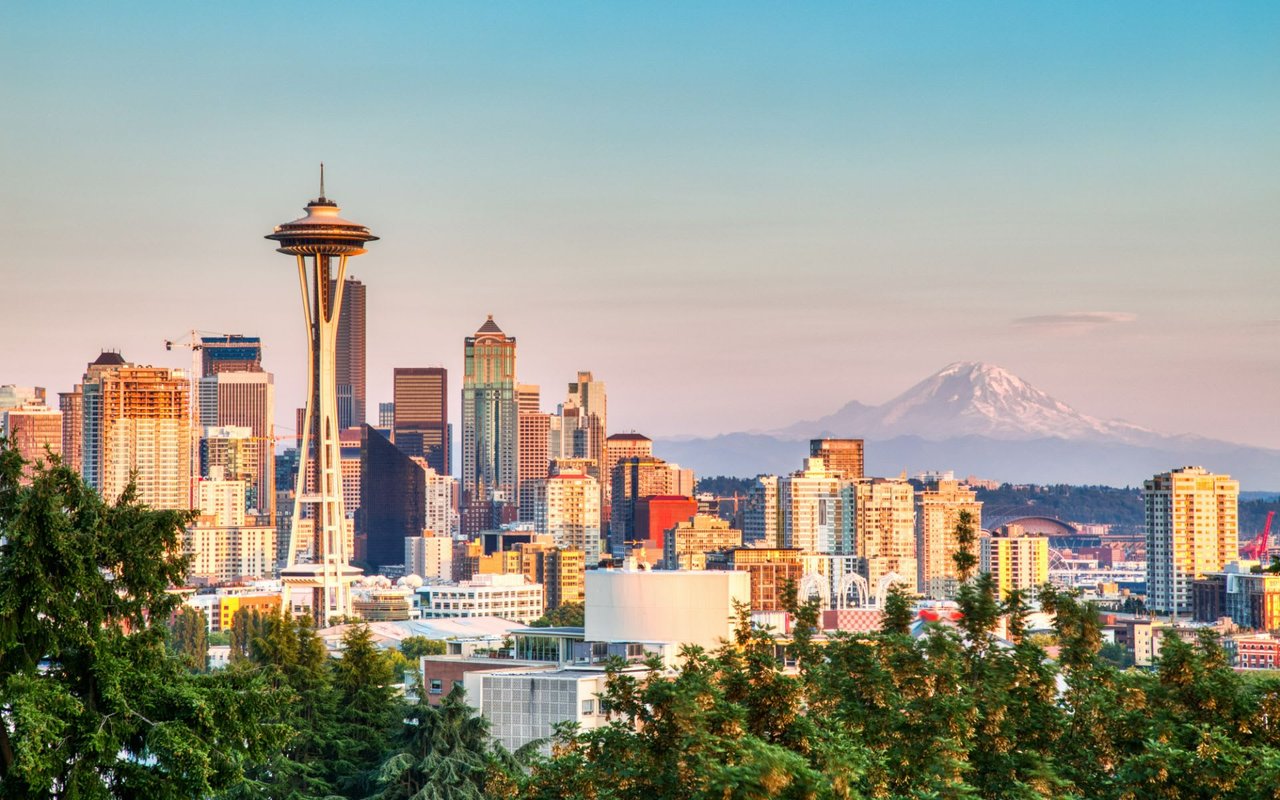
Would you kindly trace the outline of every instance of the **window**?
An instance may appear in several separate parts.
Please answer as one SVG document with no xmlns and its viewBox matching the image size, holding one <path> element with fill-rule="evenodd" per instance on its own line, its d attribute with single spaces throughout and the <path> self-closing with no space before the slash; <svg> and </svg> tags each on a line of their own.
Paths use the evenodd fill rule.
<svg viewBox="0 0 1280 800">
<path fill-rule="evenodd" d="M 429 686 L 429 694 L 442 694 L 442 679 L 431 679 Z"/>
<path fill-rule="evenodd" d="M 594 699 L 585 699 L 581 701 L 581 713 L 585 715 L 595 714 L 595 703 Z"/>
</svg>

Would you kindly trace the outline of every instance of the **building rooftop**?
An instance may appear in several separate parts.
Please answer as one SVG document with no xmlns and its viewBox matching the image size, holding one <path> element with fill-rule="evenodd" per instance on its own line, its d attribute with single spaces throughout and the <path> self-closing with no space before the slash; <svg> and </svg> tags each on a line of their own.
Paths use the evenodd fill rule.
<svg viewBox="0 0 1280 800">
<path fill-rule="evenodd" d="M 100 355 L 91 363 L 91 366 L 121 366 L 127 363 L 120 353 L 115 351 L 102 351 Z"/>
<path fill-rule="evenodd" d="M 607 440 L 638 441 L 652 441 L 649 437 L 633 432 L 631 433 L 619 433 L 613 434 L 607 437 Z"/>
<path fill-rule="evenodd" d="M 488 315 L 486 322 L 477 330 L 477 333 L 491 333 L 502 334 L 504 333 L 498 325 L 494 321 L 492 315 Z"/>
</svg>

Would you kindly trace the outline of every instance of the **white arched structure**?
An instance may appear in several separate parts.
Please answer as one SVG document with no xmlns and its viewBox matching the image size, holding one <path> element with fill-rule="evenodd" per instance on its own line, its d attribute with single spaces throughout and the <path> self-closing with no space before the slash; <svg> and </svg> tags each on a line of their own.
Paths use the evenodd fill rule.
<svg viewBox="0 0 1280 800">
<path fill-rule="evenodd" d="M 802 577 L 797 588 L 798 599 L 803 603 L 815 596 L 819 597 L 823 608 L 831 608 L 830 592 L 826 576 L 817 573 L 809 572 Z"/>
<path fill-rule="evenodd" d="M 878 608 L 884 608 L 886 601 L 888 591 L 891 585 L 895 583 L 904 583 L 905 579 L 896 572 L 889 572 L 881 577 L 877 583 L 876 602 Z"/>
<path fill-rule="evenodd" d="M 856 573 L 849 573 L 841 577 L 836 606 L 838 611 L 852 607 L 857 608 L 865 608 L 870 606 L 870 596 L 868 583 L 864 577 Z M 850 589 L 856 590 L 857 600 L 851 607 L 849 601 Z"/>
</svg>

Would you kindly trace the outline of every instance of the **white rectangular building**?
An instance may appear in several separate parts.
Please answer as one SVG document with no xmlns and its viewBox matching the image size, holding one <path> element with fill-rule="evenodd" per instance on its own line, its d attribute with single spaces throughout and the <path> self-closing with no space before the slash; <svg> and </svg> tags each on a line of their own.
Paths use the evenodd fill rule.
<svg viewBox="0 0 1280 800">
<path fill-rule="evenodd" d="M 425 619 L 456 617 L 495 617 L 527 624 L 541 617 L 544 612 L 544 589 L 541 584 L 529 583 L 523 574 L 477 574 L 472 579 L 457 584 L 427 585 L 418 589 L 421 617 Z"/>
</svg>

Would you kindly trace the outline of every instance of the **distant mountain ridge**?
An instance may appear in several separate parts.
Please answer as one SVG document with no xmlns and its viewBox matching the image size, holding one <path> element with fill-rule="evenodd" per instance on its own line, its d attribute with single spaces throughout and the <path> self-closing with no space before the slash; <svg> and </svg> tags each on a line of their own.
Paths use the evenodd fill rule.
<svg viewBox="0 0 1280 800">
<path fill-rule="evenodd" d="M 1000 367 L 980 362 L 954 362 L 881 406 L 868 406 L 854 400 L 833 414 L 811 422 L 801 422 L 770 433 L 779 438 L 809 438 L 826 435 L 850 435 L 837 432 L 859 431 L 860 438 L 884 440 L 900 436 L 916 436 L 929 440 L 941 440 L 973 435 L 1005 440 L 1023 440 L 1043 438 L 1148 443 L 1159 434 L 1122 421 L 1107 421 L 1083 414 Z"/>
<path fill-rule="evenodd" d="M 1280 451 L 1191 436 L 1169 436 L 1124 421 L 1099 419 L 1080 412 L 998 366 L 976 362 L 955 362 L 878 407 L 852 401 L 831 415 L 764 433 L 732 433 L 709 438 L 658 439 L 654 452 L 704 475 L 784 474 L 800 467 L 808 450 L 803 440 L 825 436 L 867 439 L 867 474 L 895 475 L 902 471 L 953 470 L 957 473 L 1010 482 L 1100 484 L 1133 487 L 1157 472 L 1191 464 L 1234 475 L 1246 489 L 1280 489 Z"/>
</svg>

